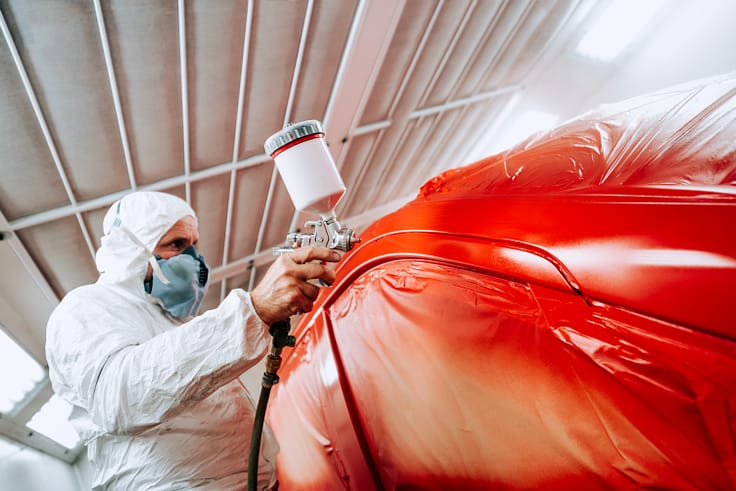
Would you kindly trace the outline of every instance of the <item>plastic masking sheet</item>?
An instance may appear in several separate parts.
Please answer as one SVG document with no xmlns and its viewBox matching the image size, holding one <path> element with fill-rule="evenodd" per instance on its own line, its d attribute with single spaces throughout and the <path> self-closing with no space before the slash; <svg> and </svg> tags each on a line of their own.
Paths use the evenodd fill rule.
<svg viewBox="0 0 736 491">
<path fill-rule="evenodd" d="M 734 210 L 733 185 L 736 181 L 736 80 L 733 75 L 688 84 L 601 108 L 480 162 L 446 172 L 425 184 L 414 202 L 366 230 L 362 243 L 342 261 L 333 288 L 323 291 L 312 312 L 296 326 L 297 348 L 287 352 L 267 416 L 281 447 L 278 463 L 279 480 L 283 490 L 366 489 L 493 490 L 736 490 L 736 328 L 725 326 L 718 332 L 637 313 L 626 306 L 588 300 L 575 291 L 540 282 L 520 280 L 461 261 L 474 253 L 459 246 L 457 257 L 401 257 L 388 247 L 400 247 L 402 227 L 427 229 L 412 222 L 411 215 L 441 204 L 440 199 L 462 200 L 466 196 L 516 194 L 554 195 L 614 189 L 621 202 L 656 186 L 698 188 L 703 195 L 687 195 L 692 202 L 718 195 L 718 207 Z M 736 244 L 734 236 L 724 232 L 717 247 L 706 237 L 687 238 L 725 254 L 720 265 L 736 261 L 736 251 L 721 242 Z M 736 267 L 722 273 L 736 286 Z M 718 312 L 713 318 L 728 319 L 728 312 Z M 419 246 L 406 242 L 406 252 Z"/>
<path fill-rule="evenodd" d="M 423 186 L 420 195 L 426 197 L 436 193 L 527 191 L 535 192 L 568 191 L 575 192 L 590 186 L 677 185 L 719 186 L 736 184 L 736 72 L 716 78 L 699 81 L 602 107 L 570 121 L 553 130 L 530 138 L 507 151 L 470 165 L 448 171 L 432 179 Z"/>
</svg>

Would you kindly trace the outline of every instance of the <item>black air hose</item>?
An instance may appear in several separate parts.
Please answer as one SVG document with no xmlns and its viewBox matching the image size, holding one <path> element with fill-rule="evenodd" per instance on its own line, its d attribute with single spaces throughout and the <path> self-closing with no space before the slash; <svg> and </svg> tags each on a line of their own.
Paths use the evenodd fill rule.
<svg viewBox="0 0 736 491">
<path fill-rule="evenodd" d="M 258 471 L 259 456 L 266 411 L 271 389 L 279 380 L 277 373 L 281 363 L 281 358 L 280 354 L 284 346 L 295 346 L 295 337 L 289 335 L 290 325 L 290 319 L 272 324 L 269 331 L 273 338 L 271 350 L 267 357 L 266 364 L 266 370 L 263 375 L 261 390 L 254 419 L 254 427 L 251 435 L 248 465 L 247 491 L 257 491 Z"/>
</svg>

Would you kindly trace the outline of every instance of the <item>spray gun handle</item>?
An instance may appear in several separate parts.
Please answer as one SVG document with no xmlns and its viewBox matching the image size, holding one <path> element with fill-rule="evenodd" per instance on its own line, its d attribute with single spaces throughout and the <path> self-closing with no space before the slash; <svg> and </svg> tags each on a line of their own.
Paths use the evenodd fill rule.
<svg viewBox="0 0 736 491">
<path fill-rule="evenodd" d="M 276 348 L 281 348 L 285 346 L 291 347 L 295 346 L 296 338 L 293 336 L 289 335 L 290 327 L 290 319 L 285 319 L 285 320 L 276 322 L 269 327 L 269 332 L 273 338 L 273 346 Z"/>
</svg>

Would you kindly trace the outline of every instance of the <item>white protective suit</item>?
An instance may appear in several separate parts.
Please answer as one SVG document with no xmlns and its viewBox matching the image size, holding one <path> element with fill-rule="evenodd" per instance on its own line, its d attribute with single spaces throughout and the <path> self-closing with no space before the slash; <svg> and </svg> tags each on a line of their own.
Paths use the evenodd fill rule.
<svg viewBox="0 0 736 491">
<path fill-rule="evenodd" d="M 169 490 L 180 489 L 227 490 L 246 489 L 249 446 L 255 410 L 253 399 L 237 377 L 260 360 L 269 346 L 268 328 L 255 313 L 248 292 L 235 288 L 218 307 L 184 323 L 167 315 L 151 296 L 145 292 L 143 282 L 150 256 L 120 228 L 125 226 L 150 252 L 176 221 L 195 212 L 181 199 L 164 193 L 140 192 L 128 195 L 111 207 L 104 220 L 104 235 L 95 259 L 101 275 L 96 283 L 73 289 L 53 312 L 48 323 L 46 351 L 53 390 L 74 406 L 69 419 L 88 448 L 88 455 L 94 471 L 93 489 L 120 490 Z M 269 428 L 264 428 L 259 469 L 259 490 L 274 485 L 277 444 Z"/>
</svg>

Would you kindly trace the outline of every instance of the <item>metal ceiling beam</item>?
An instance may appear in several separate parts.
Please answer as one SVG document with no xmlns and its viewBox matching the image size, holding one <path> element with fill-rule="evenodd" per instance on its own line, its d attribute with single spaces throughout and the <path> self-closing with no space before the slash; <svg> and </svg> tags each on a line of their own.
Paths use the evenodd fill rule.
<svg viewBox="0 0 736 491">
<path fill-rule="evenodd" d="M 274 260 L 275 258 L 270 250 L 266 250 L 240 258 L 220 267 L 213 268 L 210 273 L 210 280 L 213 284 L 219 281 L 223 282 L 229 278 L 247 272 L 249 269 L 268 264 Z M 249 286 L 248 290 L 252 290 L 252 286 Z"/>
<path fill-rule="evenodd" d="M 15 231 L 93 210 L 110 205 L 130 192 L 128 189 L 89 200 L 60 207 L 17 219 L 9 222 L 9 230 Z M 146 185 L 140 186 L 138 190 L 160 191 L 206 179 L 242 169 L 259 165 L 271 161 L 269 157 L 264 154 L 259 154 L 234 163 L 228 162 L 194 172 L 187 176 L 181 175 L 159 181 Z"/>
<path fill-rule="evenodd" d="M 0 10 L 0 28 L 2 32 L 11 53 L 11 55 L 35 116 L 39 125 L 67 195 L 72 203 L 74 203 L 73 193 L 67 176 L 60 159 L 41 108 L 35 93 L 22 60 L 19 54 L 14 40 L 5 20 L 4 14 Z"/>
<path fill-rule="evenodd" d="M 117 121 L 130 185 L 132 190 L 136 190 L 136 182 L 129 145 L 129 141 L 122 108 L 111 52 L 102 10 L 100 0 L 94 0 L 94 8 L 106 67 Z"/>
<path fill-rule="evenodd" d="M 579 12 L 580 7 L 584 2 L 580 0 L 569 8 L 563 20 L 557 24 L 557 26 L 552 34 L 547 40 L 529 65 L 521 79 L 522 84 L 528 81 L 537 70 L 541 69 L 542 64 L 541 62 L 544 57 L 561 38 L 563 32 L 578 29 L 578 22 L 572 21 Z M 504 124 L 514 107 L 518 104 L 520 97 L 512 97 L 509 101 L 499 117 L 494 120 L 490 128 L 477 134 L 472 145 L 467 145 L 463 157 L 465 160 L 474 151 L 480 139 L 486 135 L 495 133 L 499 127 Z M 583 12 L 578 15 L 585 15 L 590 8 L 592 8 L 592 4 L 583 7 Z M 514 35 L 518 29 L 515 27 Z M 528 15 L 528 11 L 525 11 L 525 15 Z"/>
<path fill-rule="evenodd" d="M 384 120 L 360 126 L 354 129 L 352 135 L 357 136 L 381 130 L 387 128 L 391 126 L 391 121 L 387 120 Z"/>
<path fill-rule="evenodd" d="M 462 18 L 454 32 L 452 38 L 445 48 L 441 58 L 429 82 L 424 89 L 419 101 L 418 106 L 420 107 L 424 106 L 431 93 L 444 70 L 465 30 L 476 9 L 478 1 L 473 0 L 468 4 Z M 398 176 L 393 176 L 393 179 L 385 186 L 379 186 L 383 191 L 383 195 L 393 196 L 397 186 L 404 182 L 407 171 L 411 171 L 411 168 L 407 166 L 401 166 Z M 410 119 L 407 123 L 413 128 L 420 123 L 425 114 L 430 114 L 430 113 L 415 112 L 410 115 Z M 411 151 L 410 155 L 415 155 L 418 148 L 423 148 L 424 140 L 417 139 L 413 143 L 414 148 Z M 437 122 L 436 117 L 430 125 L 430 130 L 425 133 L 429 135 Z M 446 106 L 442 111 L 447 110 Z"/>
<path fill-rule="evenodd" d="M 510 33 L 506 35 L 500 47 L 497 49 L 496 54 L 484 71 L 484 76 L 480 78 L 472 92 L 474 95 L 477 94 L 483 83 L 492 74 L 500 60 L 501 60 L 519 32 L 527 19 L 533 10 L 536 4 L 532 1 L 529 1 L 520 15 L 517 19 Z"/>
<path fill-rule="evenodd" d="M 127 190 L 106 195 L 98 198 L 56 208 L 10 221 L 7 230 L 14 231 L 38 225 L 110 205 L 130 191 Z M 159 181 L 146 185 L 140 186 L 140 190 L 158 191 L 202 180 L 269 162 L 271 158 L 265 154 L 259 154 L 234 163 L 228 162 L 198 171 L 193 172 L 188 176 L 181 175 Z M 446 110 L 480 102 L 507 93 L 519 90 L 519 86 L 510 86 L 451 101 L 441 104 L 415 110 L 409 116 L 409 120 L 442 112 Z M 383 129 L 391 126 L 391 121 L 384 120 L 355 128 L 353 134 L 364 134 Z"/>
<path fill-rule="evenodd" d="M 431 17 L 426 27 L 418 45 L 413 55 L 409 66 L 406 71 L 398 89 L 387 112 L 388 119 L 391 119 L 397 108 L 407 86 L 413 75 L 420 58 L 424 52 L 425 47 L 432 32 L 444 4 L 444 0 L 439 0 L 435 7 Z"/>
<path fill-rule="evenodd" d="M 477 0 L 473 0 L 467 7 L 463 17 L 457 27 L 450 42 L 445 48 L 443 55 L 430 80 L 424 90 L 419 102 L 420 107 L 425 105 L 428 98 L 444 70 L 454 51 L 457 44 L 461 38 L 477 6 Z"/>
<path fill-rule="evenodd" d="M 445 48 L 442 57 L 431 78 L 424 90 L 419 100 L 419 107 L 424 106 L 431 93 L 444 70 L 465 30 L 477 6 L 478 0 L 472 0 L 468 5 L 458 26 L 453 34 L 451 41 Z M 407 167 L 402 166 L 399 175 L 394 177 L 393 181 L 386 186 L 381 188 L 384 190 L 384 195 L 393 196 L 397 185 L 403 182 Z M 416 148 L 423 148 L 423 140 L 418 140 L 414 142 L 413 156 L 416 152 Z M 414 127 L 421 122 L 422 115 L 417 116 L 418 121 L 414 121 L 409 115 L 411 120 L 407 123 Z M 431 126 L 432 128 L 436 123 L 436 119 Z"/>
<path fill-rule="evenodd" d="M 357 9 L 327 106 L 323 120 L 330 139 L 330 148 L 339 171 L 347 155 L 354 130 L 359 123 L 381 67 L 384 61 L 405 5 L 405 0 L 361 0 Z"/>
<path fill-rule="evenodd" d="M 414 110 L 409 114 L 408 121 L 447 111 L 447 110 L 477 103 L 509 93 L 517 91 L 522 88 L 518 85 L 512 85 L 488 91 L 471 96 L 450 101 L 440 104 Z M 381 130 L 390 127 L 392 123 L 389 119 L 367 124 L 356 128 L 353 133 L 355 135 L 361 135 Z"/>
<path fill-rule="evenodd" d="M 292 77 L 283 124 L 285 127 L 291 120 L 293 105 L 300 75 L 302 62 L 303 62 L 304 52 L 309 31 L 313 9 L 313 0 L 308 0 L 298 49 L 294 68 L 292 73 Z"/>
<path fill-rule="evenodd" d="M 386 115 L 387 119 L 392 120 L 404 93 L 405 89 L 413 75 L 417 64 L 423 52 L 443 5 L 444 1 L 439 0 L 434 9 L 432 15 L 414 52 L 408 67 L 405 71 L 403 77 L 387 111 Z M 365 161 L 373 164 L 375 154 L 381 145 L 385 132 L 381 130 L 371 143 L 371 147 Z M 397 152 L 401 147 L 410 129 L 408 124 L 399 136 L 399 140 L 395 142 L 391 151 L 386 159 L 386 162 L 391 162 Z M 355 188 L 360 188 L 366 173 L 368 172 L 369 165 L 363 165 L 360 169 L 354 183 Z M 342 204 L 347 210 L 357 195 L 354 193 L 347 197 L 346 202 Z M 379 172 L 378 183 L 383 181 L 389 165 L 385 165 Z M 402 114 L 397 118 L 400 122 L 406 118 L 406 114 Z"/>
<path fill-rule="evenodd" d="M 27 424 L 40 409 L 49 401 L 53 394 L 53 390 L 47 373 L 44 378 L 26 395 L 22 401 L 18 403 L 10 415 L 18 424 Z"/>
<path fill-rule="evenodd" d="M 464 98 L 425 108 L 417 109 L 409 114 L 409 121 L 471 104 L 477 103 L 519 89 L 515 86 L 490 91 L 470 97 Z M 435 72 L 428 86 L 423 93 L 420 104 L 426 100 L 432 88 L 438 79 L 442 69 L 450 58 L 451 53 L 461 36 L 477 4 L 477 0 L 470 3 L 462 20 L 442 58 L 439 70 Z M 441 1 L 435 8 L 430 24 L 411 63 L 409 72 L 403 80 L 389 111 L 390 116 L 394 111 L 396 106 L 416 63 L 426 41 L 426 37 L 436 19 L 442 5 Z M 356 136 L 386 129 L 392 125 L 392 121 L 388 119 L 356 127 L 352 131 L 350 136 Z M 358 11 L 349 37 L 348 46 L 344 53 L 349 53 L 359 26 L 358 19 L 362 18 Z M 337 77 L 336 87 L 340 87 L 342 80 L 342 71 L 346 62 L 343 58 Z M 296 226 L 300 214 L 297 210 L 292 219 L 290 231 Z M 337 153 L 336 146 L 346 142 L 331 142 L 331 149 Z M 327 120 L 332 106 L 330 103 L 324 119 Z M 337 90 L 333 90 L 330 100 L 331 104 L 336 95 Z M 360 10 L 366 2 L 361 2 Z"/>
<path fill-rule="evenodd" d="M 551 50 L 554 45 L 561 40 L 563 32 L 568 31 L 578 31 L 578 22 L 574 19 L 576 15 L 583 16 L 592 8 L 593 4 L 584 4 L 583 0 L 580 0 L 568 11 L 563 20 L 559 22 L 553 33 L 545 43 L 521 78 L 521 84 L 524 84 L 533 77 L 536 72 L 543 68 L 541 61 Z M 520 92 L 517 92 L 514 97 L 510 98 L 506 106 L 495 120 L 492 126 L 485 132 L 479 132 L 477 136 L 473 140 L 473 144 L 467 146 L 466 151 L 463 156 L 463 161 L 467 160 L 472 152 L 475 150 L 482 138 L 493 135 L 504 123 L 520 100 Z"/>
<path fill-rule="evenodd" d="M 510 0 L 504 0 L 496 8 L 488 26 L 485 30 L 480 40 L 476 43 L 475 48 L 471 54 L 465 69 L 456 79 L 454 84 L 444 102 L 441 106 L 452 103 L 454 97 L 465 78 L 469 70 L 473 67 L 483 48 L 494 31 L 505 10 L 508 6 Z M 428 153 L 425 149 L 422 155 L 434 155 L 440 146 L 440 141 L 436 139 L 432 139 L 429 143 L 425 143 L 432 135 L 436 126 L 440 122 L 439 114 L 449 108 L 445 106 L 442 111 L 425 110 L 418 114 L 418 117 L 435 116 L 430 124 L 425 137 L 422 141 L 420 148 L 433 148 Z M 466 22 L 460 24 L 464 30 Z M 430 161 L 430 158 L 425 158 L 426 163 Z M 434 107 L 439 109 L 439 105 Z M 433 173 L 428 174 L 433 176 Z"/>
<path fill-rule="evenodd" d="M 441 149 L 446 148 L 447 143 L 455 133 L 454 129 L 461 120 L 465 112 L 471 105 L 481 103 L 491 99 L 507 95 L 512 95 L 519 94 L 522 89 L 520 86 L 509 86 L 485 92 L 468 97 L 443 104 L 445 110 L 450 109 L 461 108 L 461 112 L 454 115 L 451 128 L 445 131 L 442 138 L 435 138 L 425 147 L 432 149 L 425 155 L 430 155 L 422 161 L 431 165 L 435 162 L 434 166 L 427 170 L 425 166 L 420 167 L 419 172 L 414 172 L 415 177 L 418 173 L 425 172 L 428 178 L 434 176 L 439 172 L 447 167 L 444 163 L 435 161 L 436 156 Z M 424 141 L 429 138 L 439 121 L 439 117 L 436 117 L 433 121 L 423 140 Z M 418 111 L 418 117 L 421 117 L 433 114 L 440 114 L 432 108 L 426 108 L 428 109 Z M 453 159 L 454 162 L 459 163 L 465 162 L 464 157 Z"/>
<path fill-rule="evenodd" d="M 53 309 L 59 303 L 59 299 L 22 243 L 14 233 L 11 233 L 9 237 L 5 238 L 3 242 L 9 245 L 45 298 Z M 0 213 L 0 231 L 11 231 L 15 230 L 13 226 L 6 219 L 1 210 Z"/>
<path fill-rule="evenodd" d="M 74 462 L 81 451 L 81 445 L 74 449 L 68 449 L 60 444 L 45 436 L 26 427 L 25 425 L 18 422 L 8 415 L 0 414 L 0 433 L 17 442 L 42 452 L 70 464 Z"/>
<path fill-rule="evenodd" d="M 326 129 L 330 149 L 338 170 L 342 168 L 349 144 L 371 92 L 377 76 L 386 54 L 404 6 L 404 1 L 386 0 L 360 0 L 356 9 L 334 82 L 322 120 Z M 305 214 L 296 209 L 289 226 L 289 231 L 294 231 Z M 332 111 L 336 107 L 340 109 L 336 112 Z"/>
<path fill-rule="evenodd" d="M 520 89 L 519 85 L 511 85 L 487 91 L 466 97 L 449 101 L 443 104 L 415 110 L 410 114 L 410 119 L 423 117 L 434 114 L 445 112 L 452 109 L 464 107 L 488 100 L 502 95 L 511 93 Z"/>
<path fill-rule="evenodd" d="M 232 162 L 235 163 L 238 157 L 240 145 L 240 140 L 242 129 L 246 82 L 247 78 L 247 69 L 249 56 L 251 37 L 253 13 L 253 0 L 248 0 L 243 39 L 243 44 L 240 79 L 239 86 L 232 157 Z M 227 209 L 226 216 L 222 261 L 223 266 L 227 265 L 229 261 L 229 248 L 232 226 L 232 220 L 236 185 L 237 173 L 234 167 L 230 172 Z M 223 301 L 227 293 L 226 288 L 226 284 L 223 280 L 220 290 L 220 301 Z"/>
<path fill-rule="evenodd" d="M 183 146 L 184 176 L 190 176 L 190 170 L 189 112 L 188 95 L 187 61 L 185 4 L 184 0 L 178 0 L 178 7 L 177 11 L 178 15 L 179 51 L 181 91 L 182 126 Z M 191 205 L 191 190 L 190 181 L 185 181 L 185 192 L 186 202 Z"/>
<path fill-rule="evenodd" d="M 463 118 L 468 106 L 467 104 L 460 104 L 461 110 L 459 114 L 455 114 L 452 122 L 451 129 L 445 132 L 445 136 L 440 140 L 435 139 L 432 143 L 433 147 L 425 161 L 429 163 L 435 162 L 428 175 L 433 175 L 447 167 L 445 163 L 436 161 L 437 155 L 446 145 L 447 140 L 454 132 L 452 131 Z M 495 55 L 483 74 L 490 73 L 496 65 L 510 44 L 534 6 L 534 2 L 529 1 L 516 21 L 509 34 L 505 36 L 501 45 L 497 50 Z M 487 40 L 491 36 L 505 9 L 511 4 L 510 0 L 505 0 L 497 9 L 488 28 L 471 56 L 471 61 L 467 64 L 469 68 L 473 66 Z M 473 99 L 480 96 L 482 101 L 484 93 L 479 94 L 478 91 L 486 77 L 484 76 L 476 83 L 471 96 L 464 99 Z M 460 88 L 467 72 L 461 74 L 451 91 L 448 100 L 452 98 Z M 437 116 L 433 121 L 427 134 L 429 137 L 440 120 Z M 516 91 L 516 87 L 508 87 L 503 90 L 512 89 Z M 424 115 L 432 114 L 428 112 Z"/>
<path fill-rule="evenodd" d="M 304 19 L 294 68 L 292 71 L 292 78 L 283 123 L 284 127 L 288 124 L 290 119 L 294 100 L 301 70 L 306 42 L 308 36 L 313 8 L 313 0 L 308 0 Z M 277 167 L 274 165 L 272 171 L 263 215 L 260 224 L 254 254 L 256 254 L 260 252 L 265 231 L 268 221 L 273 195 L 278 177 Z M 256 267 L 254 266 L 250 273 L 249 284 L 249 289 L 253 289 L 256 272 Z"/>
<path fill-rule="evenodd" d="M 40 128 L 69 200 L 73 206 L 77 203 L 66 172 L 63 166 L 54 141 L 34 89 L 31 83 L 26 70 L 6 21 L 4 14 L 0 10 L 0 28 L 8 46 L 11 55 Z M 79 225 L 90 254 L 94 258 L 95 249 L 86 226 L 80 214 L 76 214 L 77 221 Z"/>
<path fill-rule="evenodd" d="M 270 179 L 266 200 L 264 207 L 264 212 L 259 227 L 254 255 L 256 255 L 261 251 L 261 247 L 267 223 L 268 214 L 270 210 L 274 190 L 276 182 L 277 169 L 274 165 Z M 252 290 L 254 285 L 255 271 L 256 267 L 254 265 L 250 273 L 248 289 Z"/>
</svg>

